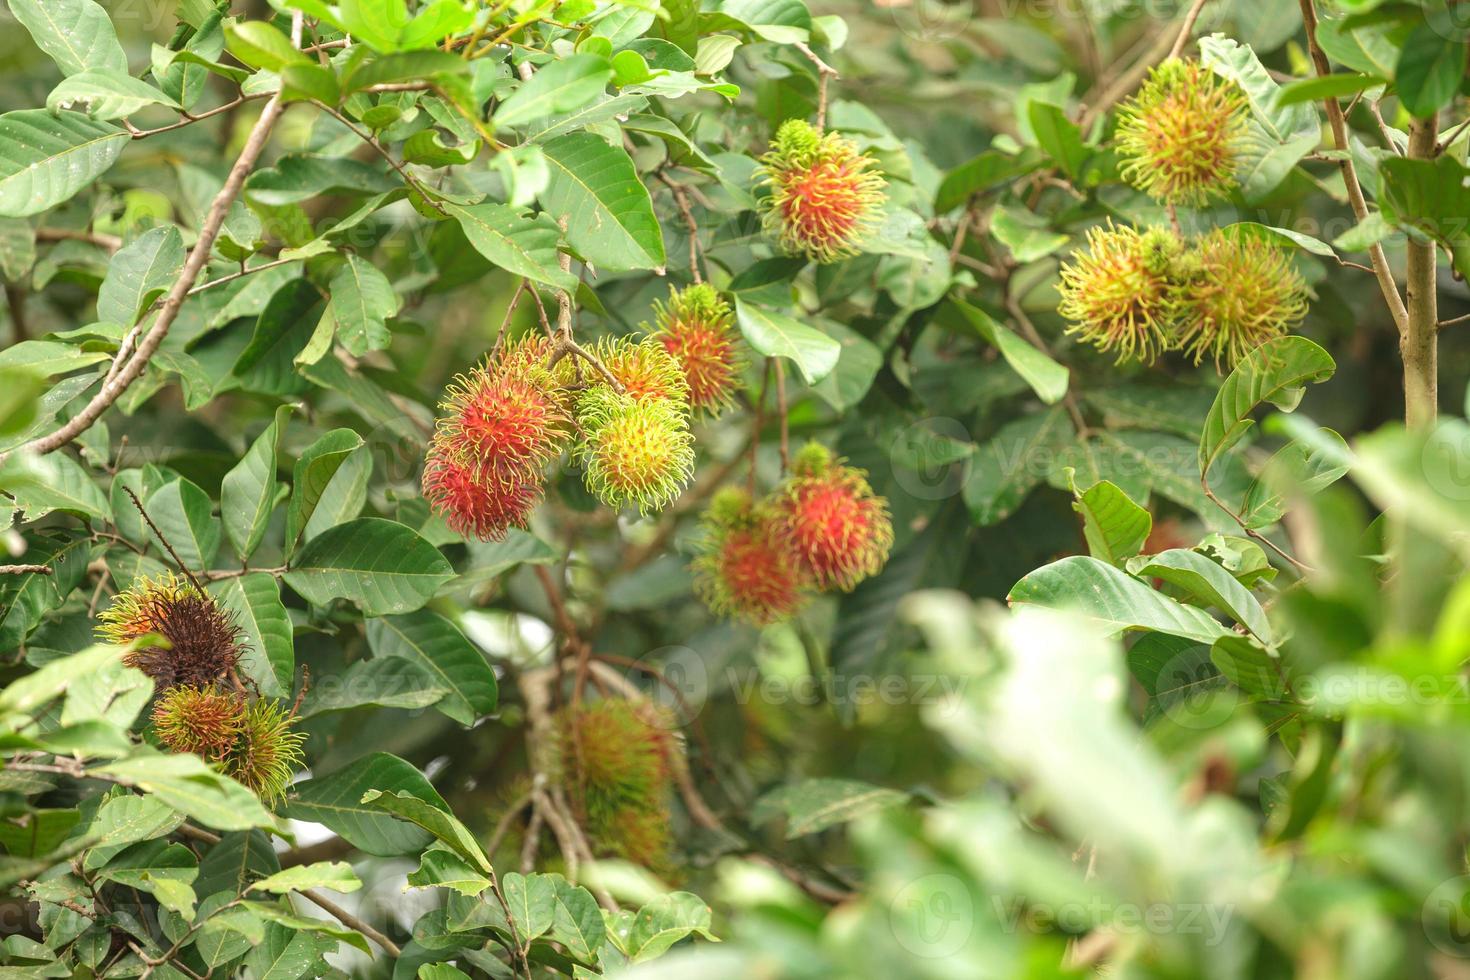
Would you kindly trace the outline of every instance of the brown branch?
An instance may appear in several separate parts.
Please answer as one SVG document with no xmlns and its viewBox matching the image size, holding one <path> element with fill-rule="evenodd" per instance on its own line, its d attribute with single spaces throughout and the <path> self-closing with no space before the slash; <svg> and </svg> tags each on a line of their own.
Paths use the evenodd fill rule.
<svg viewBox="0 0 1470 980">
<path fill-rule="evenodd" d="M 672 180 L 662 171 L 658 171 L 655 176 L 670 189 L 690 236 L 689 249 L 689 259 L 692 278 L 695 284 L 700 284 L 703 280 L 699 265 L 698 227 L 683 186 Z"/>
<path fill-rule="evenodd" d="M 1405 418 L 1407 427 L 1423 429 L 1433 425 L 1437 417 L 1438 400 L 1437 373 L 1438 314 L 1436 273 L 1437 255 L 1435 242 L 1428 239 L 1419 242 L 1411 235 L 1406 244 L 1407 274 L 1406 302 L 1409 320 L 1400 340 L 1404 374 Z M 1436 150 L 1436 132 L 1438 112 L 1412 120 L 1406 156 L 1412 159 L 1430 160 Z"/>
<path fill-rule="evenodd" d="M 816 117 L 816 128 L 819 133 L 825 129 L 828 99 L 828 83 L 830 79 L 839 77 L 839 73 L 824 61 L 806 44 L 798 41 L 795 46 L 816 68 L 818 72 L 818 101 Z"/>
<path fill-rule="evenodd" d="M 443 216 L 448 217 L 448 213 L 438 201 L 433 198 L 427 188 L 406 169 L 405 165 L 396 160 L 388 150 L 375 136 L 357 126 L 342 113 L 335 108 L 317 100 L 312 100 L 312 104 L 325 111 L 380 155 L 400 176 L 409 187 L 418 193 L 421 199 Z"/>
<path fill-rule="evenodd" d="M 119 250 L 123 243 L 119 236 L 82 230 L 39 228 L 35 233 L 37 241 L 53 242 L 62 241 L 78 241 L 95 245 L 111 252 Z"/>
<path fill-rule="evenodd" d="M 36 564 L 16 564 L 12 565 L 0 565 L 0 575 L 35 574 L 50 575 L 55 572 L 50 566 Z"/>
<path fill-rule="evenodd" d="M 402 957 L 402 950 L 385 935 L 314 890 L 296 892 L 313 903 L 347 927 L 360 933 L 377 944 L 394 959 Z"/>
<path fill-rule="evenodd" d="M 1176 59 L 1181 56 L 1192 35 L 1193 29 L 1205 5 L 1210 0 L 1194 0 L 1185 17 L 1176 39 L 1167 57 Z"/>
<path fill-rule="evenodd" d="M 784 365 L 781 358 L 773 358 L 776 383 L 776 396 L 779 419 L 779 445 L 782 475 L 789 471 L 790 454 L 789 437 L 789 416 Z"/>
<path fill-rule="evenodd" d="M 231 206 L 264 148 L 274 126 L 286 107 L 278 91 L 266 104 L 219 192 L 212 202 L 193 248 L 163 302 L 154 322 L 124 366 L 104 381 L 101 390 L 69 421 L 58 429 L 25 445 L 23 450 L 38 454 L 49 453 L 69 443 L 98 420 L 144 372 L 152 355 L 159 349 L 180 311 L 188 293 L 204 269 Z M 298 11 L 293 16 L 293 39 L 299 43 L 303 15 Z M 0 454 L 0 463 L 7 459 L 12 451 Z"/>
</svg>

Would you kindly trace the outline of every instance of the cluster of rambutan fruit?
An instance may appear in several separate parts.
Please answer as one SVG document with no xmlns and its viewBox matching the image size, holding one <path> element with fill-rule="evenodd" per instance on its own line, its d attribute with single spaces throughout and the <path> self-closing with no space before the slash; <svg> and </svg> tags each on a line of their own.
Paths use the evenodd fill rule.
<svg viewBox="0 0 1470 980">
<path fill-rule="evenodd" d="M 1215 229 L 1189 242 L 1175 229 L 1115 227 L 1110 223 L 1087 232 L 1088 251 L 1062 267 L 1059 312 L 1072 323 L 1068 331 L 1105 352 L 1116 351 L 1119 359 L 1150 363 L 1167 350 L 1182 350 L 1198 364 L 1206 358 L 1231 367 L 1249 351 L 1297 325 L 1307 312 L 1306 285 L 1284 250 L 1272 242 Z M 1137 94 L 1121 107 L 1115 138 L 1123 178 L 1173 211 L 1176 206 L 1198 207 L 1236 187 L 1241 145 L 1248 127 L 1247 100 L 1237 85 L 1196 62 L 1175 58 L 1156 66 Z"/>
<path fill-rule="evenodd" d="M 757 501 L 745 489 L 730 487 L 718 492 L 704 515 L 702 553 L 695 563 L 695 590 L 715 612 L 760 626 L 781 621 L 797 613 L 816 592 L 847 591 L 883 568 L 893 543 L 893 530 L 886 499 L 874 493 L 863 471 L 845 465 L 824 446 L 811 442 L 795 455 L 788 478 L 764 499 Z"/>
<path fill-rule="evenodd" d="M 171 751 L 196 754 L 250 789 L 266 802 L 279 802 L 303 760 L 304 735 L 292 731 L 293 712 L 272 699 L 248 696 L 234 673 L 243 652 L 241 630 L 230 613 L 193 582 L 168 573 L 156 579 L 143 578 L 115 597 L 110 607 L 101 613 L 98 636 L 112 643 L 137 644 L 124 655 L 124 663 L 141 671 L 154 682 L 156 697 L 151 717 L 153 734 Z M 151 636 L 165 642 L 149 642 Z"/>
</svg>

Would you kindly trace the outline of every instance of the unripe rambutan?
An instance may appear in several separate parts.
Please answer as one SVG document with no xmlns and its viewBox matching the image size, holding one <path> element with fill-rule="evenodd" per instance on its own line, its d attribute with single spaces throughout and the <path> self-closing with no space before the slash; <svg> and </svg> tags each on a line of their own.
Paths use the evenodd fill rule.
<svg viewBox="0 0 1470 980">
<path fill-rule="evenodd" d="M 99 616 L 98 636 L 111 642 L 126 643 L 151 633 L 162 637 L 168 645 L 152 645 L 128 651 L 122 661 L 150 676 L 159 692 L 175 686 L 208 687 L 235 667 L 243 652 L 240 629 L 231 613 L 219 606 L 213 597 L 171 574 L 158 580 L 143 579 L 115 597 L 112 605 Z"/>
<path fill-rule="evenodd" d="M 446 457 L 437 444 L 430 447 L 422 482 L 423 492 L 433 511 L 442 515 L 450 528 L 460 535 L 486 541 L 502 540 L 510 527 L 525 527 L 542 496 L 540 477 L 487 480 L 478 475 L 474 469 Z"/>
<path fill-rule="evenodd" d="M 808 599 L 801 572 L 790 549 L 778 538 L 768 513 L 759 510 L 745 491 L 728 487 L 715 495 L 701 522 L 705 534 L 700 555 L 693 564 L 695 592 L 714 613 L 760 626 L 786 620 L 799 611 Z"/>
<path fill-rule="evenodd" d="M 1269 242 L 1239 238 L 1217 228 L 1199 239 L 1181 263 L 1181 297 L 1179 346 L 1198 363 L 1210 356 L 1218 366 L 1234 367 L 1247 353 L 1299 323 L 1307 313 L 1307 288 L 1285 250 Z"/>
<path fill-rule="evenodd" d="M 509 346 L 497 358 L 458 377 L 446 390 L 434 443 L 441 455 L 471 469 L 481 480 L 513 483 L 539 477 L 541 468 L 561 453 L 569 437 L 569 417 L 541 360 L 546 350 L 546 340 L 533 336 Z"/>
<path fill-rule="evenodd" d="M 604 339 L 596 346 L 595 354 L 613 377 L 623 386 L 624 393 L 636 399 L 653 398 L 665 398 L 681 405 L 688 405 L 690 389 L 680 365 L 662 345 L 650 338 L 634 341 L 627 338 Z"/>
<path fill-rule="evenodd" d="M 789 119 L 780 126 L 768 152 L 761 159 L 761 182 L 771 190 L 761 203 L 764 225 L 788 254 L 800 254 L 824 264 L 857 254 L 861 245 L 877 223 L 885 197 L 883 176 L 869 169 L 875 161 L 858 150 L 854 142 L 834 132 L 820 133 L 804 120 Z"/>
<path fill-rule="evenodd" d="M 1136 187 L 1161 202 L 1195 207 L 1214 197 L 1226 195 L 1237 182 L 1235 171 L 1240 143 L 1246 132 L 1248 115 L 1246 96 L 1234 82 L 1221 78 L 1197 62 L 1173 58 L 1155 67 L 1137 94 L 1120 108 L 1116 133 L 1118 154 L 1124 159 L 1120 174 Z"/>
<path fill-rule="evenodd" d="M 1180 303 L 1174 267 L 1183 248 L 1176 235 L 1162 228 L 1152 228 L 1142 234 L 1129 226 L 1115 227 L 1109 222 L 1107 227 L 1093 227 L 1087 231 L 1088 252 L 1074 254 L 1072 261 L 1061 267 L 1058 312 L 1072 323 L 1067 330 L 1104 352 L 1118 351 L 1118 363 L 1131 359 L 1149 364 L 1172 345 L 1171 333 Z"/>
<path fill-rule="evenodd" d="M 292 715 L 276 701 L 254 700 L 244 710 L 239 734 L 229 752 L 219 765 L 225 773 L 251 790 L 265 803 L 275 803 L 282 799 L 296 771 L 305 762 L 302 748 L 306 735 L 291 731 Z"/>
<path fill-rule="evenodd" d="M 731 308 L 715 289 L 707 284 L 695 284 L 681 291 L 672 288 L 668 306 L 655 302 L 655 329 L 653 335 L 681 366 L 688 384 L 690 405 L 695 409 L 717 415 L 730 405 L 745 362 L 733 325 Z"/>
<path fill-rule="evenodd" d="M 778 494 L 773 507 L 774 528 L 780 540 L 793 551 L 797 564 L 820 590 L 835 588 L 847 591 L 883 568 L 893 543 L 893 531 L 886 499 L 874 494 L 863 471 L 841 464 L 826 448 L 813 442 L 804 447 L 793 461 L 792 474 Z"/>
<path fill-rule="evenodd" d="M 245 713 L 245 704 L 241 695 L 212 688 L 200 688 L 180 686 L 168 690 L 157 700 L 152 713 L 153 727 L 160 740 L 172 751 L 195 754 L 211 762 L 219 762 L 229 754 L 241 732 Z"/>
<path fill-rule="evenodd" d="M 585 436 L 577 451 L 585 467 L 585 484 L 602 502 L 615 508 L 634 502 L 643 513 L 659 510 L 677 496 L 693 474 L 695 454 L 685 406 L 664 398 L 638 399 L 600 385 L 585 392 L 578 400 L 577 421 Z"/>
</svg>

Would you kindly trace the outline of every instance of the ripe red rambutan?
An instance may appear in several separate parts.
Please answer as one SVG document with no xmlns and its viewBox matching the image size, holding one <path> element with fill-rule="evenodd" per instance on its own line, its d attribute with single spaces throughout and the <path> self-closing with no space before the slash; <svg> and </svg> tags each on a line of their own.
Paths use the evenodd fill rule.
<svg viewBox="0 0 1470 980">
<path fill-rule="evenodd" d="M 652 335 L 682 367 L 689 389 L 689 402 L 694 409 L 718 415 L 731 404 L 745 360 L 732 324 L 732 314 L 729 306 L 715 289 L 707 284 L 695 284 L 681 291 L 672 288 L 668 305 L 655 303 L 656 329 Z"/>
<path fill-rule="evenodd" d="M 870 169 L 874 160 L 859 151 L 854 142 L 833 132 L 820 133 L 803 120 L 791 119 L 781 125 L 768 153 L 761 158 L 763 182 L 771 191 L 762 203 L 763 219 L 768 232 L 776 236 L 784 250 L 826 264 L 858 253 L 861 244 L 875 226 L 883 204 L 885 180 Z"/>
<path fill-rule="evenodd" d="M 511 527 L 525 527 L 542 496 L 540 478 L 522 478 L 486 480 L 471 467 L 447 458 L 436 444 L 429 450 L 422 482 L 423 492 L 433 511 L 442 515 L 450 528 L 460 535 L 486 541 L 501 540 Z"/>
<path fill-rule="evenodd" d="M 700 555 L 693 564 L 695 592 L 714 613 L 762 626 L 785 620 L 798 612 L 808 599 L 803 576 L 793 554 L 777 534 L 769 513 L 755 506 L 746 491 L 729 487 L 717 494 L 701 521 L 706 534 Z"/>
<path fill-rule="evenodd" d="M 595 354 L 612 375 L 623 387 L 624 393 L 635 399 L 652 398 L 665 398 L 681 405 L 687 404 L 689 399 L 689 385 L 677 360 L 660 344 L 650 338 L 635 342 L 626 338 L 618 338 L 603 341 L 596 346 Z"/>
<path fill-rule="evenodd" d="M 802 449 L 793 462 L 792 475 L 777 493 L 773 519 L 777 536 L 790 549 L 803 572 L 823 591 L 834 588 L 849 591 L 864 579 L 881 571 L 893 544 L 893 531 L 886 500 L 874 494 L 863 471 L 843 465 L 824 447 L 813 442 Z"/>
</svg>

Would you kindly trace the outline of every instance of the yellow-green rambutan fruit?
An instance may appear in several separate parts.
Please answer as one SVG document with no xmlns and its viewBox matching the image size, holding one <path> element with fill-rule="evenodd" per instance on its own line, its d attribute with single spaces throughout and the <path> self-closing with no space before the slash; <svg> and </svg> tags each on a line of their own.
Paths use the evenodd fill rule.
<svg viewBox="0 0 1470 980">
<path fill-rule="evenodd" d="M 156 635 L 167 641 L 130 650 L 123 656 L 124 663 L 138 669 L 151 678 L 159 692 L 178 685 L 206 688 L 229 673 L 243 655 L 242 632 L 232 613 L 189 582 L 170 573 L 156 580 L 144 578 L 115 597 L 112 604 L 99 615 L 98 637 L 113 643 L 129 643 L 143 636 Z"/>
<path fill-rule="evenodd" d="M 1061 269 L 1059 313 L 1071 322 L 1067 330 L 1104 352 L 1117 351 L 1117 361 L 1134 360 L 1149 364 L 1173 345 L 1173 327 L 1180 303 L 1175 266 L 1183 249 L 1178 237 L 1166 229 L 1153 228 L 1141 234 L 1129 226 L 1116 227 L 1109 223 L 1107 227 L 1093 227 L 1087 231 L 1088 251 L 1076 253 Z"/>
<path fill-rule="evenodd" d="M 1120 108 L 1116 133 L 1118 154 L 1123 160 L 1121 174 L 1128 182 L 1161 202 L 1195 207 L 1229 192 L 1237 183 L 1236 170 L 1240 147 L 1248 125 L 1247 101 L 1235 82 L 1219 77 L 1196 61 L 1170 59 L 1155 67 L 1137 94 Z"/>
<path fill-rule="evenodd" d="M 655 303 L 655 328 L 652 335 L 679 364 L 688 383 L 690 404 L 696 410 L 718 415 L 732 403 L 745 362 L 741 342 L 733 326 L 733 316 L 729 305 L 711 285 L 697 283 L 682 290 L 672 289 L 668 305 Z"/>
<path fill-rule="evenodd" d="M 883 176 L 870 169 L 874 162 L 853 141 L 833 132 L 820 133 L 804 120 L 790 119 L 781 125 L 768 152 L 761 159 L 760 182 L 770 190 L 761 203 L 764 226 L 788 254 L 803 255 L 822 264 L 857 254 L 879 221 L 885 197 Z"/>
<path fill-rule="evenodd" d="M 845 465 L 823 446 L 810 442 L 793 460 L 791 477 L 773 494 L 772 519 L 777 538 L 789 548 L 801 570 L 819 589 L 851 590 L 862 580 L 882 570 L 895 539 L 886 499 L 874 494 L 864 471 Z"/>
<path fill-rule="evenodd" d="M 745 490 L 731 486 L 716 493 L 701 520 L 700 553 L 692 565 L 695 593 L 715 614 L 762 626 L 785 620 L 800 610 L 809 599 L 807 584 L 795 554 L 778 533 L 768 509 L 758 508 Z"/>
<path fill-rule="evenodd" d="M 644 513 L 659 510 L 678 496 L 693 474 L 695 454 L 686 406 L 666 398 L 635 398 L 600 385 L 584 392 L 578 400 L 577 422 L 584 435 L 576 453 L 585 467 L 585 481 L 589 490 L 608 506 L 619 507 L 632 502 Z"/>
<path fill-rule="evenodd" d="M 1272 243 L 1237 236 L 1217 228 L 1198 239 L 1180 263 L 1181 301 L 1179 316 L 1178 344 L 1197 364 L 1209 357 L 1219 367 L 1231 368 L 1250 351 L 1290 330 L 1303 319 L 1308 309 L 1306 284 L 1284 249 Z"/>
<path fill-rule="evenodd" d="M 636 399 L 665 398 L 681 405 L 688 405 L 690 391 L 689 385 L 679 364 L 663 346 L 651 338 L 635 341 L 625 337 L 603 339 L 595 347 L 594 354 L 623 387 L 624 393 Z"/>
<path fill-rule="evenodd" d="M 223 772 L 253 791 L 264 803 L 273 804 L 283 799 L 295 773 L 304 763 L 303 744 L 307 736 L 291 730 L 293 715 L 276 701 L 257 699 L 247 705 L 241 718 L 240 731 L 229 752 L 219 763 Z"/>
<path fill-rule="evenodd" d="M 154 731 L 167 748 L 175 752 L 195 754 L 211 762 L 220 762 L 230 753 L 241 733 L 246 709 L 245 701 L 239 694 L 215 688 L 200 688 L 182 686 L 169 689 L 159 697 L 151 714 Z"/>
</svg>

